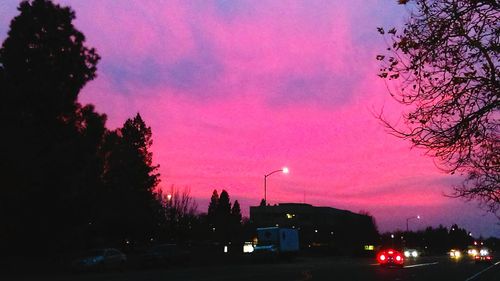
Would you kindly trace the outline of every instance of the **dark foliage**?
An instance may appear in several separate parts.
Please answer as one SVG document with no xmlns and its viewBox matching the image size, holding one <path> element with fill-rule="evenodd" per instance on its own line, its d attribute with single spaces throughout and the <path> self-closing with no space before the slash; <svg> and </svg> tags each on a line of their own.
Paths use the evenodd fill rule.
<svg viewBox="0 0 500 281">
<path fill-rule="evenodd" d="M 449 229 L 441 225 L 436 228 L 428 227 L 424 230 L 415 232 L 409 232 L 397 231 L 393 233 L 386 233 L 381 236 L 383 245 L 399 248 L 407 247 L 412 248 L 418 248 L 426 254 L 444 254 L 452 249 L 465 250 L 470 246 L 474 245 L 473 243 L 475 240 L 467 230 L 460 228 L 457 224 L 453 224 Z M 393 239 L 391 235 L 395 237 Z"/>
<path fill-rule="evenodd" d="M 151 128 L 147 126 L 138 113 L 133 119 L 128 119 L 121 128 L 108 134 L 104 150 L 104 172 L 102 177 L 104 183 L 106 203 L 102 212 L 105 216 L 101 222 L 103 227 L 107 228 L 107 235 L 122 240 L 146 241 L 153 236 L 157 229 L 157 224 L 160 219 L 159 210 L 161 206 L 154 192 L 159 181 L 158 166 L 152 165 L 152 154 L 149 150 L 152 143 L 152 137 Z"/>
<path fill-rule="evenodd" d="M 216 215 L 215 219 L 216 239 L 220 242 L 226 242 L 230 241 L 230 235 L 231 213 L 230 215 L 231 208 L 231 204 L 229 196 L 227 191 L 223 190 L 220 195 L 215 213 Z"/>
<path fill-rule="evenodd" d="M 456 186 L 454 196 L 470 200 L 476 199 L 491 212 L 498 214 L 500 206 L 500 131 L 499 112 L 500 108 L 499 57 L 500 44 L 499 39 L 500 5 L 498 1 L 438 0 L 413 0 L 399 3 L 414 2 L 414 9 L 402 30 L 378 28 L 379 32 L 390 39 L 387 54 L 378 55 L 377 60 L 383 61 L 379 76 L 386 80 L 391 80 L 391 95 L 402 104 L 408 106 L 409 110 L 403 115 L 405 126 L 397 128 L 380 114 L 380 118 L 392 134 L 411 141 L 414 146 L 426 149 L 428 154 L 438 159 L 441 168 L 451 174 L 458 172 L 464 176 L 463 184 Z"/>
<path fill-rule="evenodd" d="M 237 200 L 235 202 L 233 207 L 231 207 L 231 203 L 229 195 L 227 191 L 223 190 L 219 197 L 217 190 L 214 190 L 211 199 L 208 210 L 207 219 L 208 217 L 208 227 L 211 233 L 212 240 L 222 243 L 233 242 L 240 242 L 242 229 L 242 222 L 240 206 Z"/>
<path fill-rule="evenodd" d="M 12 20 L 9 33 L 0 50 L 1 77 L 0 82 L 1 114 L 4 132 L 1 139 L 1 178 L 0 215 L 6 230 L 4 234 L 10 246 L 21 246 L 29 244 L 38 248 L 48 246 L 57 240 L 63 244 L 79 235 L 81 228 L 86 225 L 90 215 L 91 191 L 82 196 L 82 190 L 91 185 L 95 188 L 100 173 L 98 151 L 105 129 L 104 125 L 106 117 L 95 112 L 92 106 L 82 106 L 76 102 L 79 91 L 86 83 L 95 77 L 96 65 L 99 57 L 93 49 L 84 46 L 85 37 L 71 24 L 75 14 L 68 8 L 63 8 L 48 1 L 39 0 L 31 2 L 22 2 L 19 7 L 20 14 Z"/>
<path fill-rule="evenodd" d="M 151 141 L 151 129 L 145 125 L 140 116 L 127 120 L 123 128 L 109 133 L 105 126 L 106 116 L 96 112 L 92 105 L 82 105 L 78 103 L 78 94 L 85 84 L 96 77 L 96 67 L 99 57 L 93 48 L 85 47 L 85 36 L 72 25 L 75 15 L 71 9 L 54 4 L 47 0 L 22 1 L 19 7 L 20 14 L 12 20 L 7 38 L 0 49 L 0 117 L 3 122 L 3 133 L 0 138 L 1 153 L 0 218 L 2 225 L 0 249 L 3 254 L 35 252 L 44 255 L 108 244 L 115 239 L 131 236 L 138 239 L 150 234 L 157 222 L 158 216 L 150 215 L 156 212 L 159 205 L 154 196 L 154 189 L 158 182 L 157 166 L 152 165 L 150 149 Z"/>
<path fill-rule="evenodd" d="M 93 48 L 84 47 L 85 36 L 75 28 L 72 23 L 75 18 L 74 12 L 66 7 L 61 7 L 46 0 L 37 0 L 32 2 L 22 2 L 19 7 L 20 15 L 12 20 L 7 38 L 3 43 L 0 53 L 0 58 L 4 73 L 4 79 L 8 82 L 5 86 L 6 93 L 11 92 L 5 97 L 11 104 L 11 108 L 29 122 L 51 122 L 58 121 L 64 123 L 70 123 L 75 112 L 77 96 L 84 85 L 96 76 L 96 67 L 99 57 Z"/>
<path fill-rule="evenodd" d="M 208 208 L 207 218 L 209 225 L 211 228 L 215 227 L 216 221 L 216 212 L 219 200 L 219 196 L 217 190 L 214 190 L 212 194 Z"/>
<path fill-rule="evenodd" d="M 162 215 L 159 240 L 175 243 L 185 244 L 200 238 L 198 234 L 200 225 L 200 218 L 198 218 L 196 201 L 191 197 L 189 188 L 185 188 L 181 191 L 172 185 L 167 195 L 162 193 L 164 192 L 159 191 L 158 196 L 160 200 L 162 208 Z"/>
<path fill-rule="evenodd" d="M 260 202 L 259 206 L 262 206 L 260 207 L 265 206 L 266 206 L 266 202 L 265 199 L 262 199 Z"/>
<path fill-rule="evenodd" d="M 231 217 L 233 222 L 231 223 L 236 224 L 241 224 L 242 220 L 241 209 L 238 200 L 235 200 L 235 201 L 231 210 Z"/>
</svg>

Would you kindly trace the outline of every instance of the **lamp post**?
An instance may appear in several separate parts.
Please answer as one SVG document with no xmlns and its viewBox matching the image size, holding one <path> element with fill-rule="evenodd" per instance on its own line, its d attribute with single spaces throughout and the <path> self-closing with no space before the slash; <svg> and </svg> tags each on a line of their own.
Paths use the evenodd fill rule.
<svg viewBox="0 0 500 281">
<path fill-rule="evenodd" d="M 266 205 L 267 203 L 267 177 L 275 173 L 280 172 L 284 172 L 282 173 L 287 174 L 289 173 L 289 169 L 286 167 L 281 168 L 283 169 L 276 170 L 264 175 L 264 201 Z"/>
<path fill-rule="evenodd" d="M 410 217 L 406 219 L 406 232 L 409 232 L 409 220 L 414 219 L 420 219 L 420 216 L 418 215 L 414 217 Z"/>
</svg>

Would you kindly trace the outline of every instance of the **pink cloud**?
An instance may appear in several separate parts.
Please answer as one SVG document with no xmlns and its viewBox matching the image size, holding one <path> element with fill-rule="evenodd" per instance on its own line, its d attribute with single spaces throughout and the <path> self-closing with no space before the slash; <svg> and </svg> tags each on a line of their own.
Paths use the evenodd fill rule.
<svg viewBox="0 0 500 281">
<path fill-rule="evenodd" d="M 410 148 L 408 143 L 388 135 L 371 113 L 383 107 L 392 120 L 396 120 L 403 109 L 389 98 L 385 86 L 376 75 L 378 67 L 374 57 L 386 46 L 376 34 L 376 26 L 398 25 L 403 8 L 395 4 L 382 5 L 378 1 L 143 1 L 57 1 L 72 6 L 77 14 L 76 26 L 86 34 L 88 45 L 95 46 L 102 58 L 97 79 L 89 84 L 80 96 L 81 102 L 94 103 L 98 110 L 107 114 L 109 128 L 115 128 L 139 111 L 153 130 L 154 142 L 153 149 L 155 162 L 161 164 L 162 184 L 166 189 L 172 184 L 190 187 L 192 195 L 198 199 L 201 211 L 205 211 L 212 189 L 227 189 L 233 200 L 239 199 L 244 213 L 248 216 L 248 206 L 257 204 L 263 196 L 263 174 L 286 165 L 292 170 L 289 175 L 276 174 L 269 178 L 268 198 L 271 203 L 304 201 L 316 205 L 331 206 L 354 211 L 367 210 L 374 214 L 383 231 L 399 227 L 405 217 L 420 212 L 428 218 L 426 224 L 450 223 L 457 220 L 481 230 L 488 229 L 458 215 L 451 206 L 458 206 L 471 211 L 462 216 L 475 216 L 479 213 L 471 203 L 467 205 L 442 196 L 456 180 L 441 173 L 423 151 Z M 491 224 L 494 219 L 488 216 L 483 224 Z"/>
</svg>

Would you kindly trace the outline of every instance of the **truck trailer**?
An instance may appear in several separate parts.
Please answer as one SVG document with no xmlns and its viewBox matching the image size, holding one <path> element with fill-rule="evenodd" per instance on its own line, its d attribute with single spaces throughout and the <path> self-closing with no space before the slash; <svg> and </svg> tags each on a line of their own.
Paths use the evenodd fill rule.
<svg viewBox="0 0 500 281">
<path fill-rule="evenodd" d="M 255 247 L 254 252 L 255 255 L 269 255 L 279 257 L 288 257 L 293 256 L 297 254 L 299 250 L 299 240 L 298 231 L 295 229 L 275 227 L 266 227 L 264 228 L 257 228 L 257 235 L 258 241 Z"/>
</svg>

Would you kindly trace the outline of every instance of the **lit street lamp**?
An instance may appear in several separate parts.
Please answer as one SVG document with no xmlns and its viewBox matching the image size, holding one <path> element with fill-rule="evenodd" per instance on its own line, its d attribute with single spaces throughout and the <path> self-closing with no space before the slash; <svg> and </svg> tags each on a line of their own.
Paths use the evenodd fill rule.
<svg viewBox="0 0 500 281">
<path fill-rule="evenodd" d="M 409 232 L 409 220 L 414 219 L 420 219 L 420 216 L 418 215 L 414 217 L 410 217 L 406 219 L 406 231 Z"/>
<path fill-rule="evenodd" d="M 275 173 L 280 172 L 284 172 L 282 173 L 287 174 L 289 173 L 289 169 L 286 167 L 281 168 L 283 169 L 276 170 L 264 175 L 264 201 L 266 205 L 267 203 L 267 177 Z"/>
</svg>

